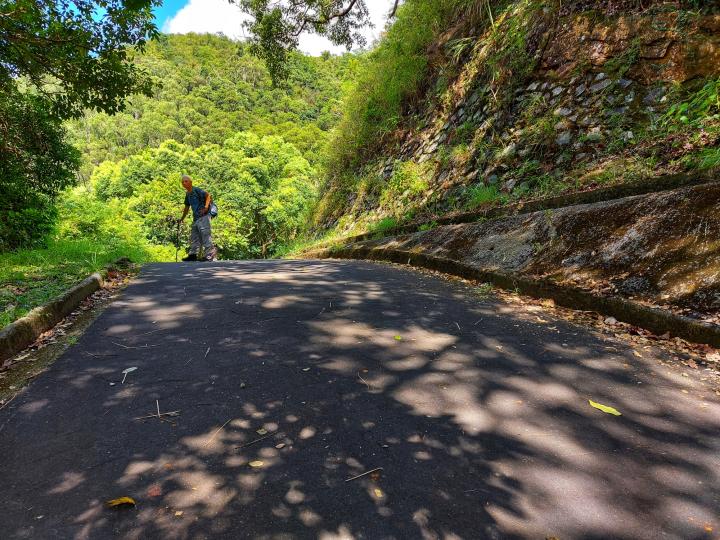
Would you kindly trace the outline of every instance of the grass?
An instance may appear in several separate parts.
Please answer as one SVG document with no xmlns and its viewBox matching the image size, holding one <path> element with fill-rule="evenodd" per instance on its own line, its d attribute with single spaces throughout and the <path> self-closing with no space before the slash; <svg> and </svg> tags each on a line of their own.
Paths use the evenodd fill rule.
<svg viewBox="0 0 720 540">
<path fill-rule="evenodd" d="M 102 242 L 95 240 L 51 240 L 46 248 L 21 250 L 2 254 L 3 261 L 0 267 L 0 329 L 33 309 L 49 301 L 89 275 L 121 257 L 129 257 L 133 262 L 140 263 L 152 260 L 169 260 L 175 256 L 173 248 L 146 247 L 118 242 Z"/>
<path fill-rule="evenodd" d="M 398 220 L 392 217 L 387 217 L 373 224 L 369 228 L 369 232 L 380 234 L 384 234 L 399 225 Z"/>
<path fill-rule="evenodd" d="M 705 148 L 699 152 L 685 156 L 681 160 L 688 169 L 706 169 L 720 167 L 720 148 Z"/>
<path fill-rule="evenodd" d="M 472 186 L 467 190 L 465 207 L 470 210 L 474 209 L 484 204 L 497 202 L 501 204 L 507 202 L 507 197 L 499 191 L 495 185 L 491 185 L 487 186 L 482 184 L 477 184 Z"/>
<path fill-rule="evenodd" d="M 475 288 L 475 294 L 480 298 L 487 298 L 492 293 L 493 289 L 493 284 L 488 282 L 482 283 Z"/>
</svg>

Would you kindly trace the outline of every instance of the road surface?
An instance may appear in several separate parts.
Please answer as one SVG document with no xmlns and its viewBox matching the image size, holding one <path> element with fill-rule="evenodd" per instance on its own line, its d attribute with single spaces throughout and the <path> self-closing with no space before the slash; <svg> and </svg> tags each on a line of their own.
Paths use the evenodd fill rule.
<svg viewBox="0 0 720 540">
<path fill-rule="evenodd" d="M 86 538 L 441 539 L 683 539 L 718 538 L 720 507 L 720 401 L 700 380 L 702 370 L 672 370 L 647 352 L 610 341 L 588 329 L 488 297 L 482 299 L 467 286 L 388 265 L 343 261 L 257 261 L 149 265 L 71 348 L 0 413 L 0 476 L 3 494 L 0 537 L 36 539 Z M 109 510 L 102 503 L 120 496 L 134 497 L 137 507 Z M 615 407 L 623 416 L 607 414 L 590 406 L 588 400 Z M 179 413 L 140 419 L 158 411 Z"/>
</svg>

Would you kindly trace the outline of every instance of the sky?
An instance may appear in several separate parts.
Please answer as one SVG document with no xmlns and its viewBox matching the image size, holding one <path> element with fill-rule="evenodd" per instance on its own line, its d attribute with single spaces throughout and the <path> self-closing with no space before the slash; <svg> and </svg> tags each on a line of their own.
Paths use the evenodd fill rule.
<svg viewBox="0 0 720 540">
<path fill-rule="evenodd" d="M 215 33 L 219 32 L 236 39 L 241 39 L 245 37 L 242 26 L 245 16 L 236 6 L 229 4 L 228 0 L 164 0 L 163 5 L 154 9 L 157 25 L 160 30 L 166 33 L 186 33 L 190 32 L 205 33 Z M 366 0 L 375 27 L 364 31 L 369 44 L 378 37 L 384 26 L 387 14 L 391 8 L 392 0 Z M 339 54 L 345 51 L 345 48 L 332 45 L 326 38 L 309 34 L 301 35 L 300 48 L 305 53 L 317 56 L 324 51 L 328 51 Z"/>
</svg>

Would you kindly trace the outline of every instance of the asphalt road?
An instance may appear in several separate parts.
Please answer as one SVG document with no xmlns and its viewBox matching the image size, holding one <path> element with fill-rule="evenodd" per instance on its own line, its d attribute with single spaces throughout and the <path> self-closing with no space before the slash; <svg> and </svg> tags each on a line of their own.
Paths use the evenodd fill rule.
<svg viewBox="0 0 720 540">
<path fill-rule="evenodd" d="M 516 308 L 491 298 L 481 298 L 466 286 L 386 265 L 331 261 L 255 262 L 149 265 L 73 346 L 0 413 L 0 481 L 3 497 L 0 531 L 2 539 L 131 538 L 496 539 L 683 539 L 718 538 L 720 507 L 720 401 L 701 383 L 702 370 L 672 370 L 644 350 L 639 358 L 632 349 L 542 312 Z M 110 511 L 103 501 L 122 496 L 134 497 L 137 507 Z M 588 399 L 617 408 L 623 416 L 609 415 L 588 405 Z M 178 415 L 136 419 L 157 412 L 180 411 Z M 383 471 L 346 481 L 376 467 Z"/>
</svg>

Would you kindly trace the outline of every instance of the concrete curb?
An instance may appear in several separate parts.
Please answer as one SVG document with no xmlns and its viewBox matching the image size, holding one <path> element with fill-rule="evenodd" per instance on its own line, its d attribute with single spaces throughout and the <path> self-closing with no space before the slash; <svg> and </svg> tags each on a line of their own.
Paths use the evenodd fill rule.
<svg viewBox="0 0 720 540">
<path fill-rule="evenodd" d="M 82 301 L 103 286 L 103 278 L 100 273 L 95 273 L 50 302 L 31 311 L 25 316 L 13 322 L 0 331 L 0 362 L 10 358 L 30 345 L 37 339 L 40 334 L 50 329 L 77 308 Z"/>
<path fill-rule="evenodd" d="M 500 272 L 484 270 L 449 259 L 420 253 L 386 248 L 345 247 L 341 248 L 317 250 L 303 254 L 308 258 L 331 258 L 376 260 L 392 262 L 439 271 L 468 279 L 489 282 L 498 287 L 517 291 L 522 294 L 540 298 L 550 298 L 558 305 L 574 309 L 597 312 L 651 331 L 659 336 L 666 333 L 697 343 L 720 347 L 720 327 L 675 314 L 663 309 L 649 307 L 623 298 L 601 296 L 577 288 L 558 284 L 548 280 Z"/>
</svg>

